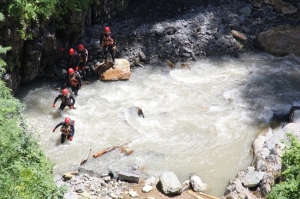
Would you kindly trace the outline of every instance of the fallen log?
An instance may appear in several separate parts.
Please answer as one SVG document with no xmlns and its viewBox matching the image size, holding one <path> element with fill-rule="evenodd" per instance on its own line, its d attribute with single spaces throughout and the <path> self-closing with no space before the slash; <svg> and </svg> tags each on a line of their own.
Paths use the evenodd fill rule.
<svg viewBox="0 0 300 199">
<path fill-rule="evenodd" d="M 119 148 L 132 142 L 130 141 L 128 142 L 124 142 L 118 145 L 113 146 L 103 150 L 93 155 L 94 158 L 101 156 L 106 153 L 111 151 L 117 148 Z"/>
<path fill-rule="evenodd" d="M 88 159 L 91 153 L 91 149 L 90 149 L 88 150 L 87 150 L 83 158 L 80 163 L 80 166 L 85 163 Z"/>
<path fill-rule="evenodd" d="M 204 199 L 204 198 L 198 195 L 194 192 L 192 190 L 188 190 L 188 193 L 197 199 Z"/>
<path fill-rule="evenodd" d="M 199 194 L 209 199 L 220 199 L 220 198 L 207 194 L 206 194 L 202 192 L 196 192 Z"/>
</svg>

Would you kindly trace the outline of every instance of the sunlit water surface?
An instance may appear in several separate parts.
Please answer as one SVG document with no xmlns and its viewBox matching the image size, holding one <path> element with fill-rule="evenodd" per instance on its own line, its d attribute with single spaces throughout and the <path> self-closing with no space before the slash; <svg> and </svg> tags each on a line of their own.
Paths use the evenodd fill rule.
<svg viewBox="0 0 300 199">
<path fill-rule="evenodd" d="M 156 66 L 134 69 L 131 73 L 130 81 L 122 81 L 104 82 L 97 80 L 91 80 L 89 84 L 82 87 L 76 100 L 76 110 L 65 109 L 61 117 L 52 106 L 54 99 L 59 93 L 51 83 L 35 82 L 25 86 L 17 93 L 17 97 L 27 105 L 24 115 L 38 140 L 41 147 L 55 164 L 55 173 L 61 174 L 77 169 L 81 160 L 88 149 L 93 149 L 90 158 L 82 167 L 101 173 L 110 171 L 130 171 L 134 168 L 140 168 L 143 177 L 159 176 L 162 171 L 168 170 L 174 172 L 178 177 L 181 183 L 188 179 L 189 174 L 193 172 L 199 175 L 204 182 L 208 184 L 210 189 L 207 193 L 217 196 L 222 196 L 229 180 L 235 177 L 238 171 L 246 168 L 252 162 L 251 147 L 252 141 L 258 133 L 262 129 L 269 123 L 274 111 L 286 113 L 292 105 L 299 105 L 300 93 L 299 83 L 300 79 L 299 62 L 293 57 L 276 57 L 265 54 L 244 54 L 240 58 L 224 57 L 203 58 L 195 62 L 190 62 L 191 69 L 179 69 L 171 70 L 166 67 Z M 75 121 L 76 132 L 72 142 L 68 141 L 62 145 L 56 143 L 60 135 L 59 128 L 52 134 L 52 130 L 66 115 Z M 130 155 L 126 156 L 117 149 L 97 158 L 91 156 L 104 149 L 126 141 L 132 141 L 128 146 L 135 151 Z M 133 106 L 140 107 L 143 111 L 145 118 L 139 117 L 129 108 Z"/>
</svg>

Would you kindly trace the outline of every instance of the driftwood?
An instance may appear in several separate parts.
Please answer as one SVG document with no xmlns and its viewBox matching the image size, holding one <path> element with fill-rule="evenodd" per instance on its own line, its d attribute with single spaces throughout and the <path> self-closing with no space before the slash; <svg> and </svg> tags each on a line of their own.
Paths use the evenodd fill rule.
<svg viewBox="0 0 300 199">
<path fill-rule="evenodd" d="M 85 163 L 88 159 L 91 153 L 91 149 L 90 149 L 88 150 L 87 150 L 83 158 L 80 163 L 80 166 Z"/>
<path fill-rule="evenodd" d="M 188 193 L 197 199 L 206 199 L 198 195 L 194 192 L 192 190 L 188 190 Z"/>
<path fill-rule="evenodd" d="M 220 198 L 207 194 L 206 194 L 202 192 L 195 192 L 191 190 L 188 190 L 188 193 L 198 199 L 220 199 Z M 199 194 L 202 196 L 197 195 Z"/>
<path fill-rule="evenodd" d="M 113 146 L 103 150 L 93 155 L 94 158 L 101 156 L 106 153 L 111 151 L 117 148 L 119 148 L 132 142 L 130 141 L 128 142 L 124 142 L 118 145 Z"/>
</svg>

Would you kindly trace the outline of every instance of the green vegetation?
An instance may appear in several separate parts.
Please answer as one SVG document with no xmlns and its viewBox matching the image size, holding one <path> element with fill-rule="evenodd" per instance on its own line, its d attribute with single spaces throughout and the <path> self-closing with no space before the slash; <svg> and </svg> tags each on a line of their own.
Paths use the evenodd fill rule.
<svg viewBox="0 0 300 199">
<path fill-rule="evenodd" d="M 11 95 L 10 90 L 6 87 L 4 82 L 0 79 L 0 159 L 0 199 L 32 199 L 63 198 L 63 189 L 57 187 L 53 180 L 53 163 L 47 158 L 39 147 L 36 141 L 29 133 L 25 123 L 22 118 L 21 113 L 25 106 Z M 5 71 L 6 63 L 0 58 L 0 76 L 2 76 Z M 0 45 L 0 53 L 5 53 L 10 48 L 4 48 Z M 0 19 L 3 20 L 3 16 L 0 12 Z"/>
<path fill-rule="evenodd" d="M 298 139 L 293 135 L 290 134 L 288 135 L 292 144 L 288 147 L 287 147 L 283 156 L 282 159 L 283 168 L 285 168 L 281 174 L 281 177 L 285 180 L 277 184 L 273 187 L 271 192 L 267 198 L 270 199 L 283 199 L 300 198 L 300 143 Z"/>
<path fill-rule="evenodd" d="M 25 40 L 32 39 L 32 35 L 30 32 L 30 28 L 38 26 L 51 18 L 57 22 L 58 27 L 63 28 L 64 26 L 64 22 L 63 18 L 69 13 L 74 12 L 74 11 L 79 12 L 88 7 L 92 0 L 88 0 L 84 1 L 80 0 L 11 0 L 7 5 L 2 8 L 1 12 L 7 13 L 9 17 L 13 17 L 18 20 L 19 20 L 21 27 L 19 31 L 21 38 Z"/>
</svg>

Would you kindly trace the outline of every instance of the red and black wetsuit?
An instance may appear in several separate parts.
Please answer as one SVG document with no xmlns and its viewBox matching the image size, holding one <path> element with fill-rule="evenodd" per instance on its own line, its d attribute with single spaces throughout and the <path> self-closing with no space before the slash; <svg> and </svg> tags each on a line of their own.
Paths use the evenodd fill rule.
<svg viewBox="0 0 300 199">
<path fill-rule="evenodd" d="M 74 55 L 69 55 L 68 64 L 68 68 L 66 69 L 72 68 L 76 71 L 77 71 L 79 70 L 80 58 L 78 53 L 76 52 L 75 51 Z"/>
<path fill-rule="evenodd" d="M 54 103 L 55 104 L 59 98 L 60 99 L 61 99 L 60 109 L 63 110 L 65 110 L 63 109 L 67 106 L 71 107 L 69 106 L 74 106 L 75 102 L 75 100 L 72 94 L 70 93 L 69 92 L 67 96 L 62 95 L 64 94 L 60 94 L 55 98 Z"/>
<path fill-rule="evenodd" d="M 71 136 L 72 137 L 73 137 L 75 133 L 75 128 L 73 124 L 68 125 L 70 126 L 70 132 L 67 134 L 66 134 L 63 132 L 62 131 L 61 138 L 61 143 L 64 143 L 66 136 L 69 140 Z M 60 122 L 62 123 L 57 124 L 54 129 L 54 130 L 60 126 L 62 126 L 62 128 L 66 128 L 69 126 L 64 122 Z"/>
<path fill-rule="evenodd" d="M 86 70 L 86 64 L 88 56 L 88 54 L 86 49 L 81 50 L 83 51 L 78 51 L 79 63 L 79 71 L 82 77 L 84 78 L 86 74 L 85 68 Z"/>
<path fill-rule="evenodd" d="M 66 80 L 66 85 L 71 87 L 71 90 L 75 93 L 73 94 L 78 95 L 78 90 L 81 88 L 82 84 L 82 80 L 78 72 L 76 71 L 74 74 L 70 75 L 69 74 Z"/>
</svg>

